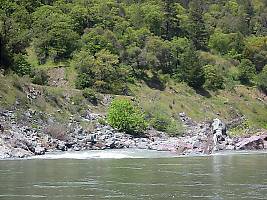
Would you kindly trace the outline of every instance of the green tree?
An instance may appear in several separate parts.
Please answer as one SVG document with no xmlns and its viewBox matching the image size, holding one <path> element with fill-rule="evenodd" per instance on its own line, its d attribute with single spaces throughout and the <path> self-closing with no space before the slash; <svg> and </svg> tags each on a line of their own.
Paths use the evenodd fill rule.
<svg viewBox="0 0 267 200">
<path fill-rule="evenodd" d="M 224 80 L 222 75 L 221 75 L 219 71 L 215 66 L 211 65 L 207 65 L 203 67 L 205 76 L 205 82 L 204 86 L 208 89 L 215 90 L 219 89 L 223 89 Z"/>
<path fill-rule="evenodd" d="M 69 58 L 72 53 L 77 47 L 78 34 L 74 30 L 74 23 L 70 16 L 64 13 L 60 10 L 55 7 L 51 6 L 42 6 L 36 10 L 33 14 L 33 44 L 38 57 L 40 62 L 44 63 L 48 57 L 54 61 L 63 60 L 61 59 Z"/>
<path fill-rule="evenodd" d="M 258 74 L 257 79 L 257 84 L 258 88 L 265 92 L 267 95 L 267 66 L 266 64 L 262 71 Z"/>
<path fill-rule="evenodd" d="M 205 77 L 203 69 L 200 64 L 199 61 L 199 59 L 196 51 L 193 45 L 191 44 L 185 51 L 181 59 L 181 65 L 177 72 L 180 79 L 181 80 L 185 82 L 190 86 L 196 89 L 198 89 L 202 87 L 205 82 Z"/>
<path fill-rule="evenodd" d="M 115 54 L 119 53 L 119 44 L 116 37 L 112 31 L 106 30 L 100 27 L 96 27 L 88 30 L 87 31 L 82 37 L 83 48 L 84 47 L 85 48 L 93 55 L 101 50 L 105 49 Z"/>
<path fill-rule="evenodd" d="M 72 64 L 74 66 L 78 69 L 78 76 L 76 82 L 77 88 L 81 89 L 89 87 L 93 87 L 100 92 L 106 92 L 117 93 L 121 94 L 125 88 L 125 80 L 127 76 L 126 72 L 120 68 L 119 63 L 118 56 L 111 53 L 110 51 L 103 49 L 97 53 L 93 56 L 90 55 L 90 52 L 83 50 L 76 54 L 74 57 Z"/>
<path fill-rule="evenodd" d="M 165 41 L 158 37 L 150 37 L 146 44 L 145 48 L 146 52 L 146 59 L 148 64 L 152 70 L 157 71 L 161 70 L 164 73 L 170 73 L 170 75 L 173 71 L 172 66 L 173 68 L 173 57 L 172 55 L 170 43 L 167 41 Z"/>
<path fill-rule="evenodd" d="M 203 6 L 204 4 L 202 0 L 198 0 L 200 1 L 192 1 L 190 2 L 189 17 L 189 21 L 188 30 L 189 36 L 197 50 L 207 50 L 207 45 L 209 36 L 205 26 L 205 23 L 203 17 Z"/>
<path fill-rule="evenodd" d="M 252 84 L 253 82 L 253 80 L 256 74 L 256 71 L 255 66 L 250 60 L 246 59 L 242 59 L 240 65 L 238 66 L 239 72 L 239 80 L 240 80 L 242 84 Z"/>
<path fill-rule="evenodd" d="M 130 100 L 124 99 L 115 99 L 111 104 L 108 110 L 108 116 L 107 114 L 108 123 L 113 127 L 118 129 L 118 130 L 126 132 L 126 133 L 136 135 L 141 134 L 145 131 L 147 127 L 147 123 L 145 120 L 144 115 L 140 108 L 136 105 L 133 104 Z"/>
<path fill-rule="evenodd" d="M 177 4 L 175 0 L 162 0 L 163 2 L 164 17 L 163 28 L 164 31 L 163 38 L 170 40 L 171 40 L 171 38 L 175 36 L 179 36 L 181 34 L 180 23 L 178 16 L 177 9 Z"/>
</svg>

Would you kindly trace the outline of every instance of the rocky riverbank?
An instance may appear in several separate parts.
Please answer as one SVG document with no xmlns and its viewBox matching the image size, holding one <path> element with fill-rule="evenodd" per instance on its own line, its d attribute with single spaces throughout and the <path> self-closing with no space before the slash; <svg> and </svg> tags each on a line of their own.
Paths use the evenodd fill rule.
<svg viewBox="0 0 267 200">
<path fill-rule="evenodd" d="M 70 118 L 68 123 L 63 125 L 59 122 L 56 122 L 53 118 L 48 116 L 45 120 L 41 118 L 45 113 L 29 110 L 23 113 L 18 121 L 14 111 L 0 110 L 0 123 L 3 127 L 2 133 L 0 133 L 0 159 L 13 158 L 22 158 L 37 155 L 42 155 L 48 152 L 63 151 L 74 151 L 93 150 L 116 149 L 127 148 L 148 149 L 162 151 L 172 151 L 182 155 L 195 154 L 208 154 L 214 151 L 225 150 L 254 150 L 267 148 L 267 133 L 261 132 L 256 136 L 233 138 L 227 137 L 224 141 L 220 141 L 219 145 L 215 148 L 213 144 L 210 122 L 206 122 L 198 123 L 187 117 L 185 113 L 180 113 L 180 117 L 185 127 L 185 133 L 179 137 L 170 137 L 168 134 L 151 129 L 147 131 L 145 137 L 137 137 L 119 132 L 108 125 L 104 125 L 98 122 L 104 117 L 89 111 L 79 119 Z M 83 123 L 93 123 L 94 125 L 90 130 L 82 128 L 81 124 Z"/>
</svg>

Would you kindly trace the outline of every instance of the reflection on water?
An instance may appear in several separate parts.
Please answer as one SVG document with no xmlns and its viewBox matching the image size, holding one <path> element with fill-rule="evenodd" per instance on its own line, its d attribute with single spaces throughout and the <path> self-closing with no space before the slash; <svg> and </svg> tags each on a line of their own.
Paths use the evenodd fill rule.
<svg viewBox="0 0 267 200">
<path fill-rule="evenodd" d="M 0 199 L 7 200 L 29 200 L 33 199 L 66 200 L 97 199 L 134 200 L 139 200 L 147 199 L 151 200 L 188 199 L 203 199 L 220 200 L 231 199 L 236 200 L 243 199 L 247 200 L 256 199 L 266 199 L 267 193 L 267 154 L 263 153 L 259 154 L 250 154 L 246 155 L 238 154 L 205 156 L 201 157 L 187 157 L 173 158 L 173 154 L 142 151 L 134 152 L 110 151 L 105 153 L 99 152 L 91 152 L 91 157 L 87 151 L 78 159 L 51 159 L 59 156 L 57 155 L 49 155 L 47 160 L 36 159 L 28 160 L 6 161 L 0 161 Z M 105 157 L 110 158 L 115 156 L 116 159 L 84 159 L 87 158 L 101 158 Z M 67 157 L 71 157 L 72 154 L 63 154 Z M 139 159 L 143 154 L 145 158 Z M 116 154 L 121 155 L 116 157 Z"/>
</svg>

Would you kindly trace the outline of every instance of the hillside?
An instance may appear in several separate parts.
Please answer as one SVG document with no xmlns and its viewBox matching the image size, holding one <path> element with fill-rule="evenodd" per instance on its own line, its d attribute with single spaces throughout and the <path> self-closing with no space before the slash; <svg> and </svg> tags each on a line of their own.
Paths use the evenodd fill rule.
<svg viewBox="0 0 267 200">
<path fill-rule="evenodd" d="M 73 117 L 79 117 L 88 111 L 98 113 L 105 116 L 109 104 L 115 96 L 130 99 L 136 108 L 144 113 L 146 124 L 154 129 L 176 135 L 184 133 L 178 113 L 184 112 L 195 121 L 209 121 L 217 117 L 226 121 L 234 134 L 250 133 L 255 132 L 257 128 L 266 128 L 267 60 L 267 4 L 265 0 L 198 1 L 170 0 L 133 0 L 109 1 L 95 0 L 91 1 L 81 0 L 66 1 L 64 0 L 38 1 L 24 0 L 20 1 L 4 0 L 1 4 L 0 23 L 1 60 L 0 64 L 1 75 L 0 103 L 2 107 L 14 110 L 19 117 L 25 110 L 30 109 L 53 115 L 59 121 L 66 122 Z"/>
<path fill-rule="evenodd" d="M 181 84 L 169 83 L 164 90 L 155 89 L 148 86 L 143 82 L 130 86 L 131 94 L 130 98 L 134 99 L 142 108 L 145 112 L 147 117 L 151 119 L 156 118 L 160 120 L 169 122 L 165 131 L 175 135 L 183 134 L 185 132 L 179 117 L 179 113 L 184 112 L 195 121 L 210 121 L 217 117 L 223 120 L 230 125 L 232 122 L 239 121 L 231 130 L 233 135 L 251 134 L 257 132 L 257 129 L 266 128 L 267 122 L 267 96 L 256 88 L 239 85 L 229 91 L 227 90 L 222 90 L 215 92 L 197 92 L 185 84 Z M 53 86 L 41 86 L 33 84 L 26 78 L 20 78 L 15 75 L 1 76 L 0 101 L 2 109 L 13 110 L 18 117 L 28 110 L 32 110 L 45 113 L 45 115 L 54 117 L 60 122 L 67 123 L 70 118 L 83 116 L 87 111 L 99 114 L 105 117 L 109 104 L 113 98 L 118 98 L 118 95 L 96 93 L 97 104 L 90 102 L 90 99 L 84 97 L 83 92 L 72 87 L 66 75 L 69 71 L 64 68 L 55 68 L 48 70 L 48 73 L 58 71 L 64 72 L 59 78 L 59 73 L 53 73 L 56 75 L 50 77 L 49 82 Z M 64 85 L 57 84 L 58 88 L 53 85 L 64 80 Z"/>
</svg>

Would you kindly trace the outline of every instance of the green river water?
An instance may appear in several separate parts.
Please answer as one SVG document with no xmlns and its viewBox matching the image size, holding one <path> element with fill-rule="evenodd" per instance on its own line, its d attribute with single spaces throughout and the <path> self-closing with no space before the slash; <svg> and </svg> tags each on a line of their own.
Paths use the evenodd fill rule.
<svg viewBox="0 0 267 200">
<path fill-rule="evenodd" d="M 228 199 L 239 200 L 267 199 L 267 152 L 255 153 L 227 154 L 207 156 L 183 157 L 176 157 L 171 153 L 165 153 L 145 151 L 121 151 L 115 151 L 72 153 L 58 154 L 46 156 L 28 160 L 4 160 L 0 161 L 0 200 L 39 200 L 43 199 L 54 200 L 79 200 L 92 199 L 99 200 L 103 199 L 120 200 L 154 200 L 187 199 L 220 200 Z"/>
</svg>

